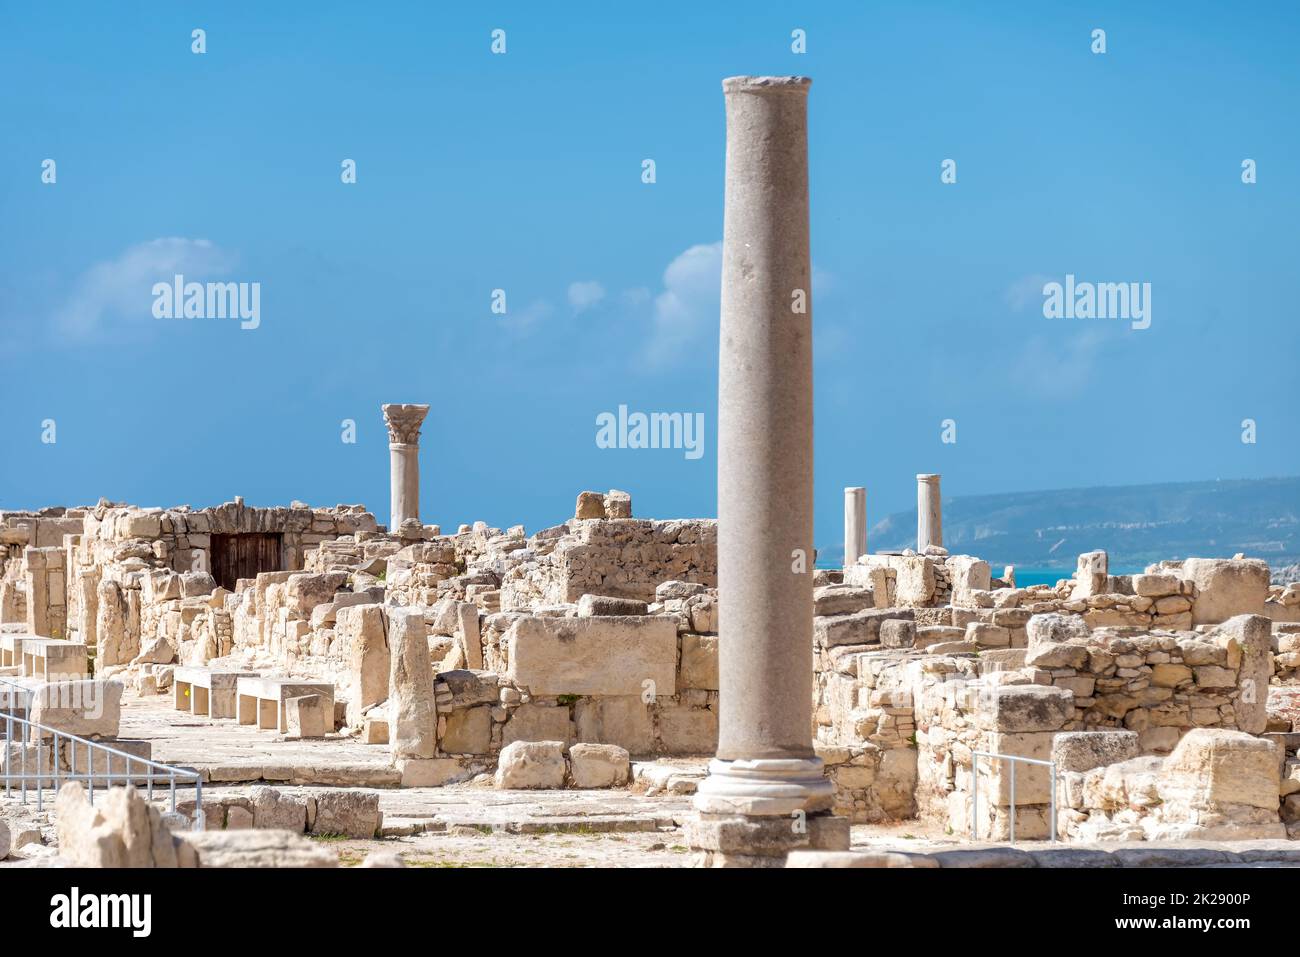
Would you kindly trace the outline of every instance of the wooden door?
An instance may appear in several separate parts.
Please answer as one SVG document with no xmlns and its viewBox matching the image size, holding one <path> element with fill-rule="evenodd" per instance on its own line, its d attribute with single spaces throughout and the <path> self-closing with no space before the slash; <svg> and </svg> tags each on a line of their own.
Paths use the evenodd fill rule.
<svg viewBox="0 0 1300 957">
<path fill-rule="evenodd" d="M 258 573 L 282 570 L 282 535 L 278 533 L 248 533 L 244 534 L 212 534 L 211 540 L 212 575 L 218 585 L 233 591 L 239 578 L 254 578 Z"/>
</svg>

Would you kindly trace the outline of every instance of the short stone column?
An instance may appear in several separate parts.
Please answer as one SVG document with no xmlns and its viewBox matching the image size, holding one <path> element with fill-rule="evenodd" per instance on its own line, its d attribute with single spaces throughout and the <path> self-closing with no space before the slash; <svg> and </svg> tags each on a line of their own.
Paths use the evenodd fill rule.
<svg viewBox="0 0 1300 957">
<path fill-rule="evenodd" d="M 940 474 L 918 474 L 918 507 L 917 552 L 924 555 L 929 546 L 943 547 L 940 489 Z"/>
<path fill-rule="evenodd" d="M 420 429 L 430 405 L 412 404 L 384 404 L 382 408 L 389 432 L 390 464 L 390 533 L 399 534 L 407 523 L 420 524 L 419 507 L 419 465 L 418 458 Z M 414 527 L 408 526 L 408 530 L 414 531 Z"/>
<path fill-rule="evenodd" d="M 843 563 L 845 567 L 856 564 L 859 557 L 867 553 L 866 504 L 864 487 L 846 487 L 844 491 L 845 495 L 844 512 L 844 558 Z"/>
<path fill-rule="evenodd" d="M 826 834 L 841 831 L 847 848 L 847 819 L 825 826 L 834 790 L 812 748 L 813 625 L 813 404 L 806 101 L 810 80 L 800 77 L 735 77 L 724 80 L 727 129 L 719 381 L 718 459 L 719 677 L 719 749 L 697 794 L 688 838 L 708 866 L 782 866 L 789 849 L 827 846 Z"/>
<path fill-rule="evenodd" d="M 25 547 L 23 555 L 26 593 L 26 626 L 29 633 L 35 636 L 62 639 L 68 638 L 67 626 L 66 552 L 61 547 Z"/>
</svg>

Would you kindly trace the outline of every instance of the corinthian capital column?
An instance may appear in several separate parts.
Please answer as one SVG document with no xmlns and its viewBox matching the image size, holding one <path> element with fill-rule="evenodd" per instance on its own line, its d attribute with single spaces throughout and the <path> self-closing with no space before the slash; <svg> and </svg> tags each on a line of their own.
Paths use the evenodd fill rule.
<svg viewBox="0 0 1300 957">
<path fill-rule="evenodd" d="M 811 285 L 806 107 L 810 79 L 799 77 L 733 77 L 723 81 L 727 129 L 719 382 L 718 457 L 718 510 L 720 735 L 717 754 L 697 794 L 690 840 L 711 866 L 780 866 L 790 848 L 819 846 L 817 835 L 827 830 L 810 819 L 831 807 L 833 790 L 812 747 L 813 629 L 813 447 Z"/>
<path fill-rule="evenodd" d="M 410 522 L 419 525 L 419 464 L 418 459 L 420 427 L 431 406 L 419 404 L 384 404 L 382 409 L 389 432 L 390 464 L 390 533 L 400 533 L 403 525 Z"/>
</svg>

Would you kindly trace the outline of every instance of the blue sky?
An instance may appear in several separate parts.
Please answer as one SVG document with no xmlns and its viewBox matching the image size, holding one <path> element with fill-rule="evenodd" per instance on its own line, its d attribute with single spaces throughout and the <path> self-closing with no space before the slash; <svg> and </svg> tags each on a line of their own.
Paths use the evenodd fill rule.
<svg viewBox="0 0 1300 957">
<path fill-rule="evenodd" d="M 422 445 L 422 518 L 448 527 L 478 519 L 537 528 L 568 518 L 580 489 L 627 488 L 639 516 L 714 515 L 718 257 L 724 160 L 722 77 L 740 73 L 809 74 L 816 360 L 817 533 L 823 545 L 839 541 L 844 485 L 867 485 L 869 520 L 915 505 L 915 473 L 941 471 L 946 495 L 1109 484 L 1286 475 L 1300 472 L 1296 331 L 1300 205 L 1300 10 L 1294 3 L 1161 5 L 998 3 L 746 4 L 743 18 L 708 4 L 490 5 L 471 10 L 431 4 L 313 4 L 306 16 L 269 3 L 5 4 L 0 25 L 0 509 L 124 499 L 141 504 L 213 504 L 241 494 L 252 504 L 363 502 L 386 517 L 389 469 L 381 402 L 430 402 Z M 153 319 L 150 286 L 180 270 L 190 279 L 260 282 L 261 326 Z M 1043 318 L 1041 283 L 1070 273 L 1082 280 L 1152 283 L 1152 325 Z M 705 452 L 597 449 L 595 417 L 622 404 L 636 411 L 705 412 Z M 490 53 L 492 29 L 506 29 L 507 54 Z M 1242 159 L 1258 162 L 1258 183 L 1241 184 Z M 495 288 L 507 290 L 507 316 L 489 311 Z M 958 183 L 940 183 L 940 163 L 956 159 Z M 358 183 L 340 183 L 340 163 L 355 159 Z M 1242 419 L 1257 420 L 1257 443 L 1241 443 Z M 207 53 L 190 52 L 195 27 L 207 30 Z M 793 29 L 807 31 L 807 53 L 790 52 Z M 41 183 L 43 159 L 56 159 L 57 183 Z M 957 420 L 957 443 L 940 442 L 945 418 Z M 340 441 L 342 420 L 357 421 L 356 444 Z M 1096 27 L 1106 29 L 1107 53 L 1089 51 Z M 644 158 L 655 160 L 657 182 L 641 183 Z M 41 442 L 45 419 L 56 421 L 56 443 Z"/>
</svg>

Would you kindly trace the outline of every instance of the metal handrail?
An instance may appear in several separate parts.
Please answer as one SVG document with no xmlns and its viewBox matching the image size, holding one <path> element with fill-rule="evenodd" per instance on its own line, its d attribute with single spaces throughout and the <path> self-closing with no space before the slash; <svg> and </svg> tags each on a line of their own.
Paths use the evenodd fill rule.
<svg viewBox="0 0 1300 957">
<path fill-rule="evenodd" d="M 192 827 L 196 832 L 204 829 L 201 775 L 199 771 L 164 764 L 20 717 L 12 713 L 0 711 L 0 722 L 4 724 L 3 768 L 0 772 L 5 798 L 13 798 L 13 790 L 18 790 L 21 802 L 26 805 L 28 801 L 28 781 L 35 781 L 37 812 L 43 812 L 43 793 L 48 781 L 56 795 L 63 782 L 81 781 L 87 783 L 89 802 L 93 804 L 97 779 L 106 790 L 119 778 L 124 786 L 132 785 L 143 773 L 148 799 L 152 804 L 156 774 L 161 786 L 165 784 L 170 790 L 170 811 L 176 814 L 178 778 L 192 783 L 195 789 L 195 809 Z M 21 730 L 19 774 L 14 773 L 10 746 L 14 741 L 15 725 Z M 36 766 L 32 774 L 27 771 L 28 740 L 35 738 Z M 68 742 L 69 771 L 63 771 L 60 766 L 59 740 Z M 77 745 L 85 745 L 86 769 L 82 774 L 77 771 Z M 54 737 L 49 749 L 51 770 L 43 768 L 46 734 Z M 94 770 L 95 752 L 105 755 L 103 772 Z M 113 760 L 116 756 L 125 762 L 121 772 L 113 772 Z M 140 766 L 134 772 L 131 764 Z"/>
<path fill-rule="evenodd" d="M 1050 841 L 1056 843 L 1058 830 L 1056 809 L 1057 777 L 1055 762 L 1021 756 L 972 750 L 972 792 L 971 837 L 973 841 L 978 839 L 978 787 L 979 757 L 1011 761 L 1010 784 L 1009 843 L 1014 845 L 1015 841 L 1016 791 L 1016 762 L 1049 767 L 1051 778 L 1050 807 Z"/>
</svg>

